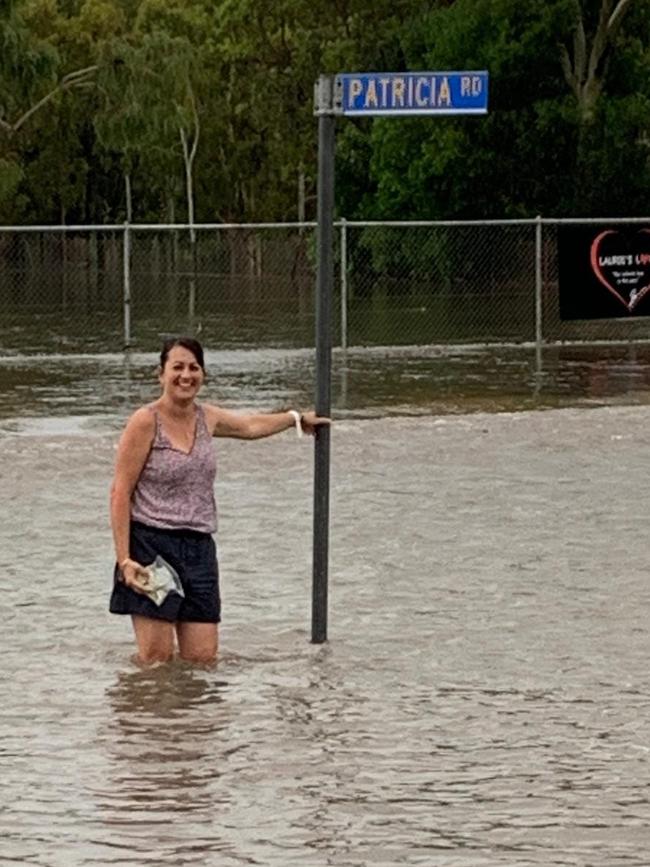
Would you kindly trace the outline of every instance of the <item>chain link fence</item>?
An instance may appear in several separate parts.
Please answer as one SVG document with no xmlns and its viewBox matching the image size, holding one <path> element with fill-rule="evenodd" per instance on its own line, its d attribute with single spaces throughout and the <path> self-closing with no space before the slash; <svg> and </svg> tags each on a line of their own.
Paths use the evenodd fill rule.
<svg viewBox="0 0 650 867">
<path fill-rule="evenodd" d="M 212 346 L 226 348 L 261 346 L 311 346 L 314 339 L 314 226 L 240 226 L 227 229 L 183 226 L 155 227 L 122 226 L 118 227 L 22 228 L 0 229 L 0 283 L 3 301 L 0 314 L 0 353 L 114 352 L 127 346 L 147 351 L 157 348 L 164 334 L 198 333 Z"/>
<path fill-rule="evenodd" d="M 130 273 L 131 329 L 126 342 L 147 348 L 157 347 L 163 333 L 196 332 L 213 348 L 250 348 L 258 346 L 302 347 L 314 345 L 314 228 L 310 226 L 238 226 L 225 229 L 214 228 L 130 230 Z"/>
<path fill-rule="evenodd" d="M 124 233 L 121 229 L 89 228 L 83 230 L 63 231 L 49 229 L 0 231 L 0 282 L 2 301 L 0 308 L 0 352 L 4 354 L 50 352 L 93 352 L 121 348 L 123 325 L 123 249 Z"/>
<path fill-rule="evenodd" d="M 518 224 L 406 224 L 343 224 L 347 285 L 343 280 L 347 322 L 343 340 L 351 345 L 520 342 L 535 340 L 535 227 Z"/>
<path fill-rule="evenodd" d="M 129 346 L 142 351 L 156 350 L 164 334 L 197 333 L 210 348 L 312 347 L 315 339 L 316 227 L 311 223 L 183 226 L 0 227 L 0 354 L 114 352 Z M 333 343 L 342 347 L 484 343 L 488 344 L 650 340 L 650 317 L 563 322 L 559 314 L 557 232 L 560 221 L 541 220 L 411 223 L 364 223 L 340 221 L 336 224 Z"/>
</svg>

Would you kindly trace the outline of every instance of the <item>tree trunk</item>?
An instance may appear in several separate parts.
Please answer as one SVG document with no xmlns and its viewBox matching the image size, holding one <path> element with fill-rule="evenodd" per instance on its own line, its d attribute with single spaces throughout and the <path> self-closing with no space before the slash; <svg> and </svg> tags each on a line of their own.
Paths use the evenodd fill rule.
<svg viewBox="0 0 650 867">
<path fill-rule="evenodd" d="M 200 131 L 200 126 L 198 114 L 191 87 L 189 87 L 194 125 L 193 138 L 190 146 L 184 126 L 179 127 L 185 167 L 186 188 L 188 219 L 190 235 L 191 261 L 191 274 L 189 287 L 188 308 L 188 315 L 190 330 L 193 328 L 196 310 L 196 277 L 197 265 L 196 234 L 194 226 L 194 202 L 193 179 L 193 165 L 197 150 Z"/>
<path fill-rule="evenodd" d="M 128 172 L 124 174 L 125 188 L 126 214 L 126 220 L 129 225 L 132 221 L 132 201 L 131 178 Z"/>
<path fill-rule="evenodd" d="M 582 124 L 590 124 L 595 118 L 597 104 L 601 94 L 613 45 L 620 29 L 625 15 L 631 7 L 633 0 L 602 0 L 597 26 L 589 45 L 584 23 L 584 17 L 580 3 L 576 0 L 577 19 L 573 39 L 572 56 L 566 46 L 561 46 L 561 63 L 565 78 L 577 101 Z"/>
</svg>

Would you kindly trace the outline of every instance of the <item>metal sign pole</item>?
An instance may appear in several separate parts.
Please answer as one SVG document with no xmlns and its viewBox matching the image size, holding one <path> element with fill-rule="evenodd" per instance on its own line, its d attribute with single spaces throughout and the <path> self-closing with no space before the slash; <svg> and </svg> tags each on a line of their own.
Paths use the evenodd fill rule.
<svg viewBox="0 0 650 867">
<path fill-rule="evenodd" d="M 331 312 L 334 275 L 333 234 L 334 204 L 335 128 L 336 116 L 379 116 L 482 114 L 487 112 L 488 87 L 489 77 L 486 71 L 460 71 L 455 72 L 357 73 L 340 73 L 336 77 L 321 75 L 315 87 L 315 113 L 318 118 L 318 200 L 316 314 L 316 387 L 315 408 L 318 415 L 329 416 L 331 399 L 331 361 L 332 333 Z M 327 638 L 328 554 L 329 532 L 330 440 L 329 426 L 317 428 L 315 444 L 314 517 L 312 603 L 312 643 L 323 643 Z M 344 348 L 347 339 L 343 330 Z"/>
<path fill-rule="evenodd" d="M 318 200 L 316 314 L 316 376 L 315 409 L 319 416 L 329 416 L 331 411 L 331 364 L 332 330 L 331 314 L 334 277 L 333 233 L 334 205 L 335 117 L 333 113 L 333 77 L 321 75 L 316 87 L 316 113 L 318 117 Z M 312 643 L 322 643 L 327 640 L 330 457 L 330 431 L 328 425 L 317 428 L 315 441 L 313 563 L 312 590 Z"/>
</svg>

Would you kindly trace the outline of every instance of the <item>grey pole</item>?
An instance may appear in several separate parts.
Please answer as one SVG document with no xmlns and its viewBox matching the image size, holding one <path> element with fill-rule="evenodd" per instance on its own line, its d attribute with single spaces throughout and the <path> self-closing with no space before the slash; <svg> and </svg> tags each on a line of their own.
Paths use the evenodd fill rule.
<svg viewBox="0 0 650 867">
<path fill-rule="evenodd" d="M 193 222 L 193 217 L 191 214 L 190 219 L 190 239 L 191 261 L 191 275 L 189 287 L 188 304 L 188 317 L 190 330 L 194 329 L 196 306 L 196 285 L 197 265 L 196 232 Z"/>
<path fill-rule="evenodd" d="M 341 263 L 340 269 L 341 291 L 341 296 L 340 300 L 341 306 L 341 348 L 344 353 L 347 349 L 347 318 L 348 296 L 347 265 L 347 222 L 345 218 L 341 218 L 341 225 L 340 249 Z"/>
<path fill-rule="evenodd" d="M 321 76 L 317 84 L 316 99 L 316 112 L 318 116 L 318 200 L 316 308 L 316 375 L 315 410 L 319 416 L 329 416 L 331 409 L 332 298 L 334 279 L 333 233 L 334 201 L 335 117 L 333 113 L 333 80 L 331 76 Z M 312 643 L 324 643 L 327 639 L 329 513 L 330 461 L 330 433 L 328 425 L 317 429 L 315 440 L 313 561 L 312 588 Z"/>
<path fill-rule="evenodd" d="M 536 219 L 535 230 L 535 317 L 536 331 L 535 335 L 536 351 L 536 362 L 538 376 L 541 372 L 542 366 L 543 326 L 542 324 L 543 312 L 543 304 L 542 300 L 543 288 L 543 251 L 542 247 L 543 235 L 543 230 L 542 219 L 539 215 Z"/>
<path fill-rule="evenodd" d="M 123 339 L 124 349 L 127 350 L 131 347 L 131 294 L 130 271 L 131 236 L 129 223 L 127 220 L 124 225 L 123 250 Z"/>
</svg>

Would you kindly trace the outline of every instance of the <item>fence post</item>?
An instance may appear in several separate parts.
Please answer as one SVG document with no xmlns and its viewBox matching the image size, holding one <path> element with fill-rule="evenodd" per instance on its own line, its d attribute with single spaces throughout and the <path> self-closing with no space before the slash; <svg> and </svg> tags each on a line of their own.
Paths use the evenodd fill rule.
<svg viewBox="0 0 650 867">
<path fill-rule="evenodd" d="M 538 368 L 541 364 L 541 354 L 543 342 L 543 326 L 542 322 L 543 316 L 542 294 L 543 290 L 543 253 L 542 246 L 543 236 L 542 234 L 543 230 L 542 217 L 537 215 L 535 226 L 536 233 L 535 242 L 535 332 L 536 353 L 538 358 Z"/>
<path fill-rule="evenodd" d="M 129 220 L 124 223 L 123 264 L 123 336 L 124 350 L 128 350 L 131 345 L 131 295 L 130 272 L 131 237 Z"/>
<path fill-rule="evenodd" d="M 196 280 L 197 266 L 196 233 L 192 219 L 194 218 L 190 217 L 190 234 L 191 256 L 191 275 L 189 288 L 188 305 L 188 317 L 190 330 L 193 330 L 196 310 Z"/>
<path fill-rule="evenodd" d="M 341 349 L 345 352 L 347 349 L 347 319 L 348 297 L 347 266 L 347 220 L 342 217 L 341 222 L 340 255 L 340 271 L 341 293 L 340 304 L 341 302 Z"/>
</svg>

